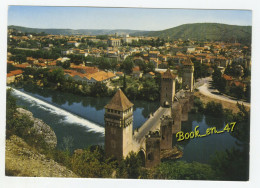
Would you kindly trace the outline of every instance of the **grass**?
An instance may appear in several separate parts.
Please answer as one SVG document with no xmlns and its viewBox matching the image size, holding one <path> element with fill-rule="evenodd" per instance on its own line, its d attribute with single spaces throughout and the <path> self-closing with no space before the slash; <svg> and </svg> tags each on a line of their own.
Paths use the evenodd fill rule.
<svg viewBox="0 0 260 188">
<path fill-rule="evenodd" d="M 5 164 L 6 168 L 5 171 L 7 176 L 17 176 L 40 177 L 78 177 L 74 173 L 51 159 L 48 159 L 46 156 L 39 153 L 33 148 L 28 145 L 24 140 L 17 136 L 13 135 L 8 139 L 6 141 L 6 149 Z"/>
</svg>

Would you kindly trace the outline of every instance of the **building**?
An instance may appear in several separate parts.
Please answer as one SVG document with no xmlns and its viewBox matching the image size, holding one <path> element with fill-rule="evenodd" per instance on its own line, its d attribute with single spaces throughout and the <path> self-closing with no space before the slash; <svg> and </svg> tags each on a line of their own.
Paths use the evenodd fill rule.
<svg viewBox="0 0 260 188">
<path fill-rule="evenodd" d="M 177 76 L 173 75 L 173 74 L 170 69 L 166 69 L 168 70 L 164 73 L 163 72 L 161 83 L 161 92 L 160 105 L 163 106 L 172 106 L 174 100 L 175 92 L 175 77 Z"/>
<path fill-rule="evenodd" d="M 76 47 L 77 47 L 81 44 L 76 41 L 69 41 L 68 40 L 67 45 L 72 45 Z"/>
<path fill-rule="evenodd" d="M 133 105 L 127 98 L 121 90 L 119 89 L 111 100 L 105 107 L 105 151 L 106 155 L 115 157 L 119 160 L 126 157 L 128 153 L 132 150 L 132 146 L 133 124 Z"/>
<path fill-rule="evenodd" d="M 116 39 L 112 38 L 108 40 L 108 45 L 113 47 L 117 47 L 121 46 L 121 40 L 120 39 Z"/>
<path fill-rule="evenodd" d="M 182 78 L 183 82 L 182 85 L 183 89 L 188 90 L 192 92 L 193 90 L 193 86 L 194 78 L 193 74 L 194 70 L 194 66 L 189 57 L 188 57 L 184 63 L 183 64 L 183 80 Z"/>
<path fill-rule="evenodd" d="M 15 80 L 19 79 L 23 79 L 23 74 L 22 76 L 23 71 L 19 69 L 18 70 L 10 71 L 11 72 L 7 74 L 7 84 L 9 84 L 15 82 Z"/>
<path fill-rule="evenodd" d="M 133 70 L 132 75 L 134 78 L 138 78 L 138 79 L 142 77 L 143 73 L 140 69 L 140 67 L 139 66 L 133 67 L 132 72 Z"/>
</svg>

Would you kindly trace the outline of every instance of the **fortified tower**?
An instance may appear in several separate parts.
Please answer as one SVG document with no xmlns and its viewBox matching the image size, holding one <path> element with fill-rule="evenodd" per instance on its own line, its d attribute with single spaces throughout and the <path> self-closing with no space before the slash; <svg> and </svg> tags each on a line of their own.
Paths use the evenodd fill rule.
<svg viewBox="0 0 260 188">
<path fill-rule="evenodd" d="M 106 155 L 111 156 L 115 156 L 119 160 L 127 156 L 127 155 L 132 149 L 133 122 L 133 105 L 127 98 L 121 90 L 119 89 L 111 100 L 105 107 L 105 151 Z"/>
<path fill-rule="evenodd" d="M 162 75 L 161 84 L 161 92 L 160 101 L 160 105 L 164 107 L 168 107 L 172 106 L 173 102 L 174 102 L 175 90 L 175 77 L 177 76 L 173 75 L 173 74 L 170 69 L 166 69 L 168 70 Z"/>
<path fill-rule="evenodd" d="M 183 70 L 183 79 L 182 83 L 183 89 L 187 90 L 191 92 L 193 91 L 193 87 L 194 79 L 193 75 L 194 71 L 194 66 L 189 57 L 188 56 L 185 63 L 184 61 L 183 67 L 184 65 Z"/>
</svg>

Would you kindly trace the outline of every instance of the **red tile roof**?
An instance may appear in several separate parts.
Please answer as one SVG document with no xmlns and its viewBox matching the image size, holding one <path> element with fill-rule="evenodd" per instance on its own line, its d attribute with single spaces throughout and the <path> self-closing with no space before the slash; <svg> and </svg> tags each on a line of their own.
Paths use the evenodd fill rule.
<svg viewBox="0 0 260 188">
<path fill-rule="evenodd" d="M 24 72 L 22 70 L 18 69 L 19 70 L 10 71 L 11 74 L 16 75 L 22 74 Z"/>
<path fill-rule="evenodd" d="M 231 81 L 233 80 L 233 77 L 225 74 L 223 74 L 223 78 L 226 80 Z"/>
</svg>

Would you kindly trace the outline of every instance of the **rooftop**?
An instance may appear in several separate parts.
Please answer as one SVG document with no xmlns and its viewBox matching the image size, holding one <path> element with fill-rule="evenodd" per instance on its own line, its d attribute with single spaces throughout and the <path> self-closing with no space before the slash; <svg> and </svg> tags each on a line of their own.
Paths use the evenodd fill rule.
<svg viewBox="0 0 260 188">
<path fill-rule="evenodd" d="M 170 69 L 166 69 L 168 70 L 162 75 L 162 79 L 163 78 L 175 79 L 176 76 L 172 73 Z"/>
<path fill-rule="evenodd" d="M 132 104 L 121 90 L 122 89 L 119 89 L 116 94 L 115 94 L 111 100 L 105 107 L 106 108 L 120 111 L 124 111 L 128 109 L 134 105 Z"/>
</svg>

